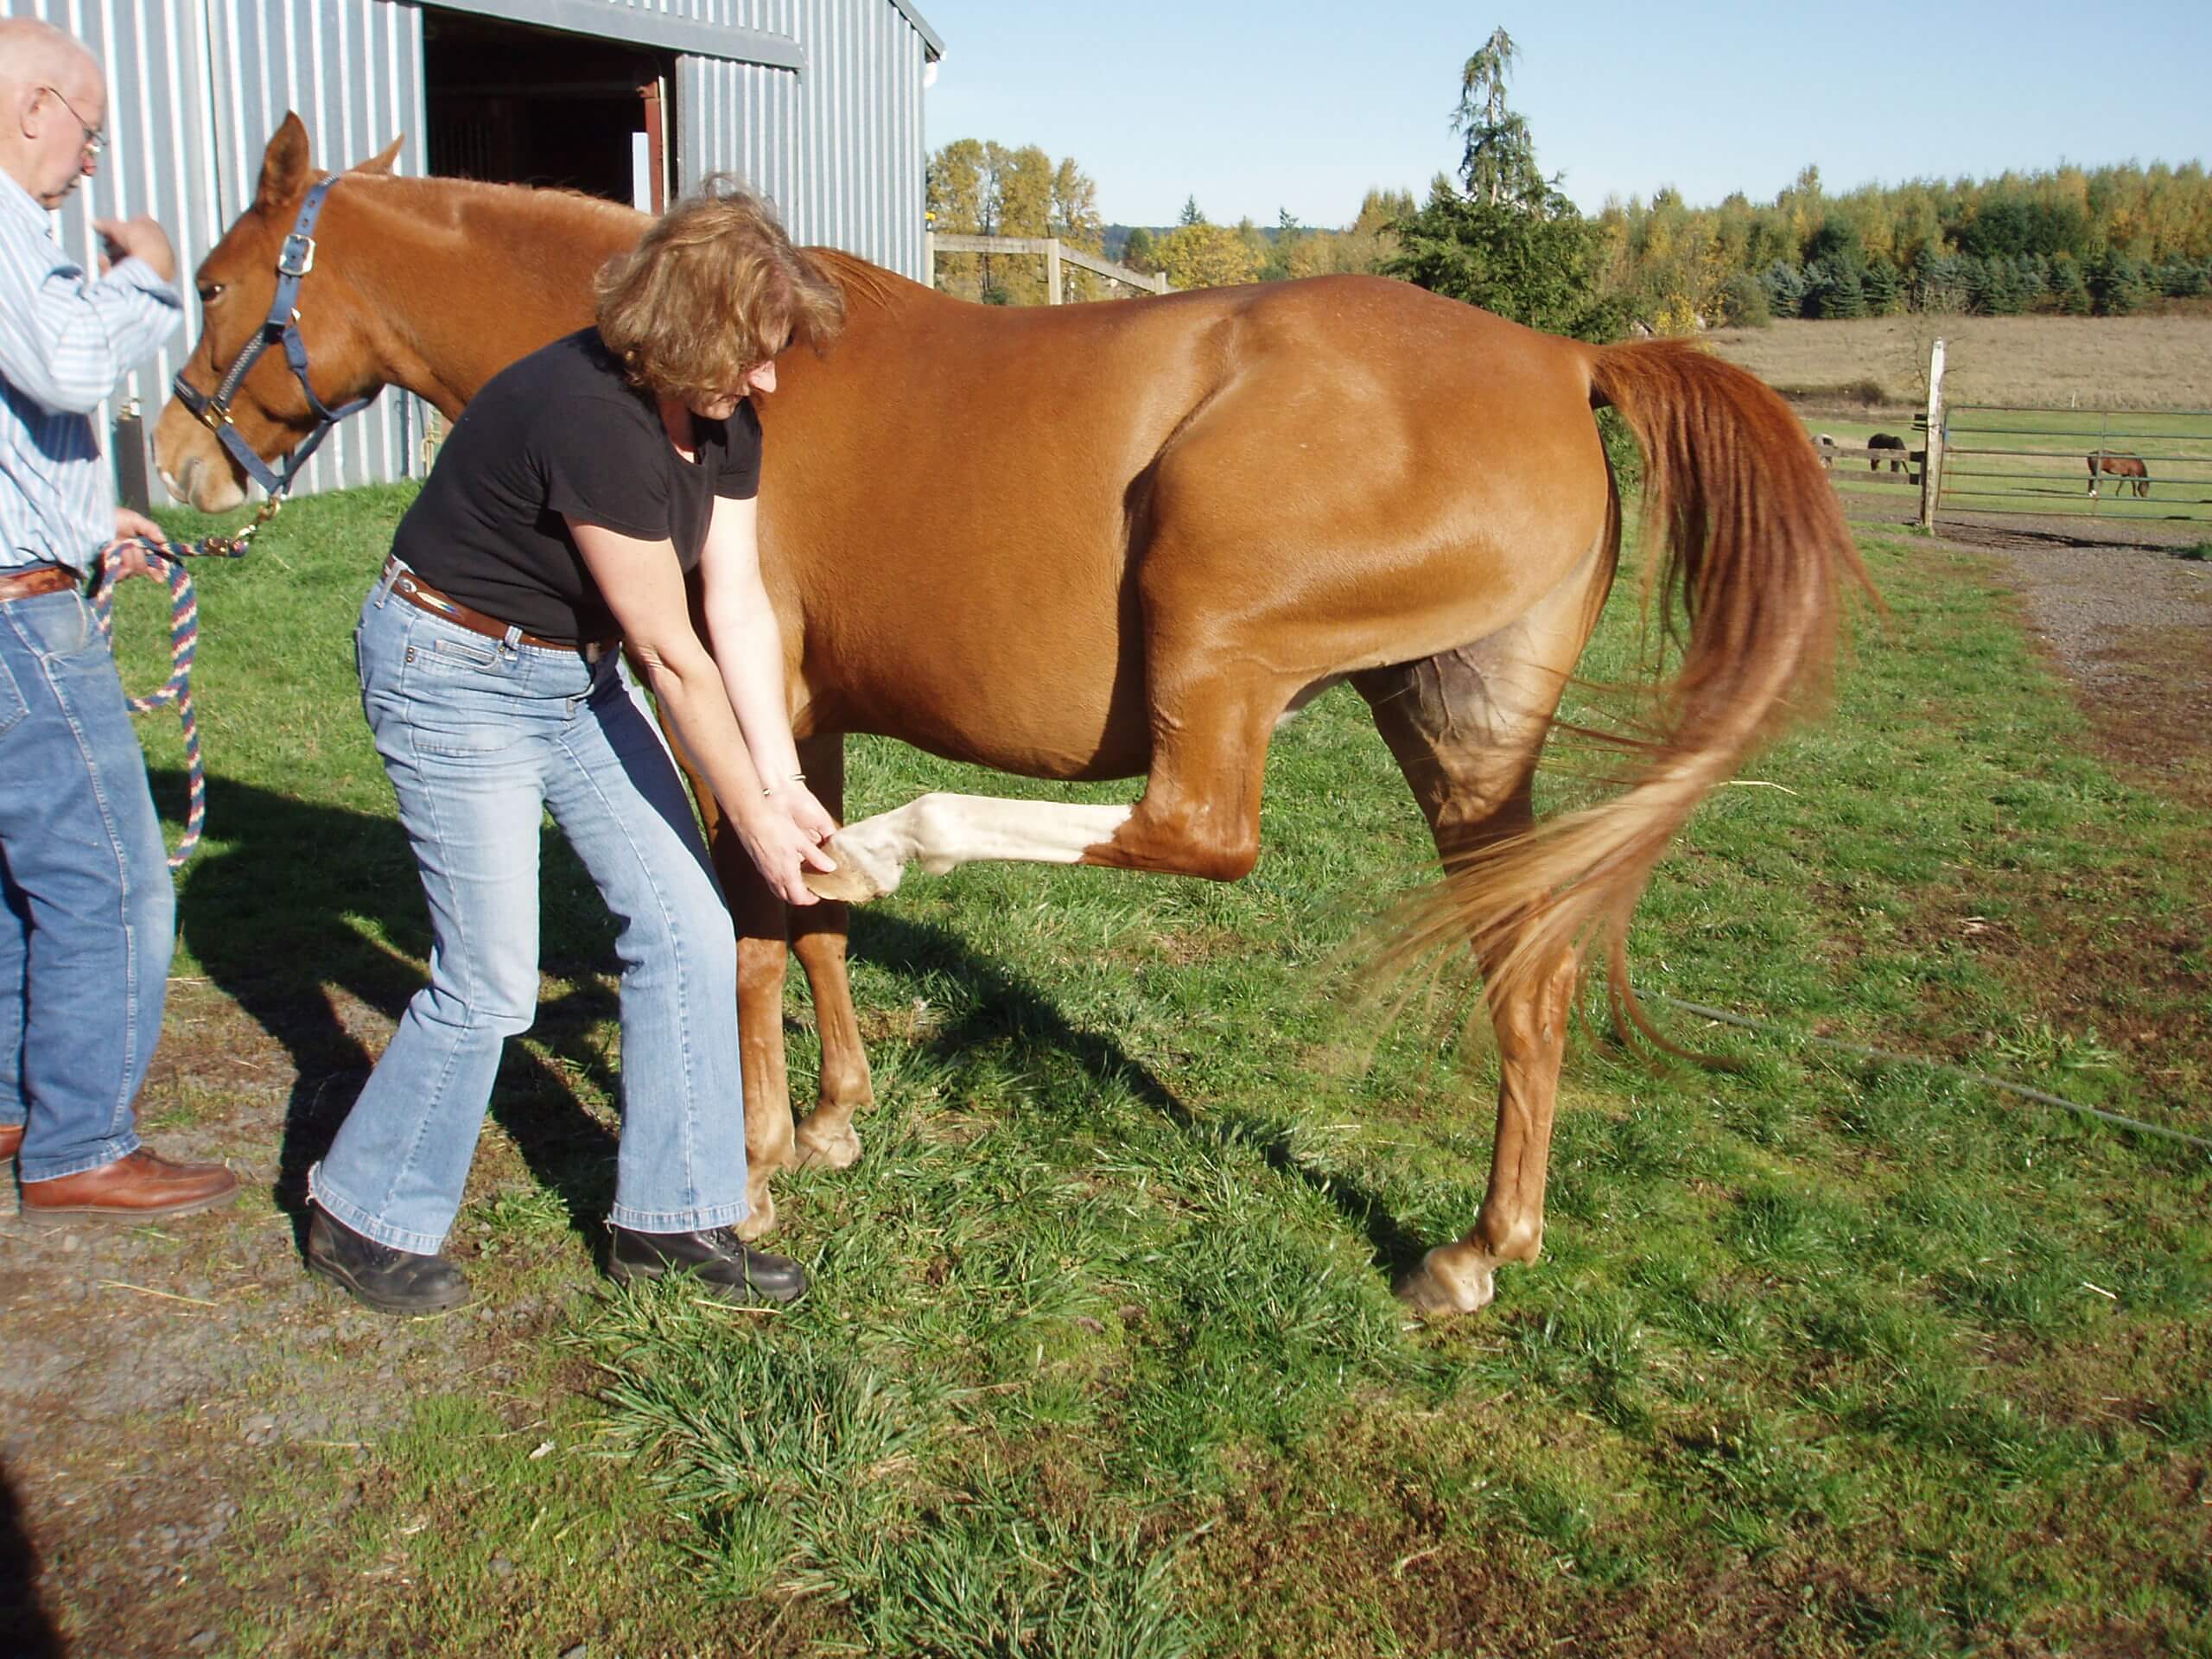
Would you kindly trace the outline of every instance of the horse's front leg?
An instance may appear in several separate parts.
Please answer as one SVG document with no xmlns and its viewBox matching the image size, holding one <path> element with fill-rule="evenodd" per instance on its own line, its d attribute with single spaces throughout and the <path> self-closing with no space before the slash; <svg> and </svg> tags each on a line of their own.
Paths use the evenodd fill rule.
<svg viewBox="0 0 2212 1659">
<path fill-rule="evenodd" d="M 795 1144 L 798 1163 L 844 1168 L 859 1159 L 861 1146 L 852 1117 L 874 1103 L 869 1065 L 852 997 L 847 963 L 849 911 L 844 903 L 828 900 L 791 911 L 791 947 L 806 975 L 812 998 L 821 1048 L 821 1065 L 817 1106 L 796 1128 Z M 816 797 L 834 817 L 843 818 L 843 737 L 831 733 L 808 739 L 799 745 L 800 759 Z"/>
<path fill-rule="evenodd" d="M 713 858 L 736 930 L 738 954 L 738 1020 L 742 1081 L 748 1213 L 738 1230 L 744 1239 L 758 1239 L 773 1230 L 777 1216 L 770 1179 L 777 1170 L 796 1165 L 783 1023 L 784 990 L 790 909 L 770 888 L 734 832 L 716 816 L 710 830 Z M 711 793 L 701 790 L 700 799 L 711 802 Z"/>
<path fill-rule="evenodd" d="M 788 948 L 788 908 L 768 886 L 726 819 L 709 786 L 694 767 L 663 715 L 661 727 L 697 806 L 736 936 L 738 960 L 737 1019 L 747 1170 L 747 1216 L 738 1227 L 741 1237 L 756 1240 L 772 1230 L 777 1217 L 770 1179 L 774 1171 L 795 1163 L 782 1020 L 785 962 Z"/>
</svg>

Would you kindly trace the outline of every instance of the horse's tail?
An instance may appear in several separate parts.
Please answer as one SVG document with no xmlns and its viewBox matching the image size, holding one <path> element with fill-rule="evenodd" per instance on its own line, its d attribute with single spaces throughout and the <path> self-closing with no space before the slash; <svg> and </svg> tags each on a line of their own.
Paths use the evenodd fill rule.
<svg viewBox="0 0 2212 1659">
<path fill-rule="evenodd" d="M 1834 493 L 1796 417 L 1779 397 L 1750 374 L 1681 342 L 1654 340 L 1589 350 L 1591 403 L 1617 408 L 1639 439 L 1645 460 L 1643 508 L 1648 601 L 1657 593 L 1668 640 L 1681 640 L 1680 671 L 1660 691 L 1651 734 L 1630 743 L 1632 764 L 1619 794 L 1465 857 L 1415 930 L 1431 937 L 1406 942 L 1408 955 L 1442 943 L 1453 925 L 1475 935 L 1491 1005 L 1535 985 L 1569 945 L 1604 943 L 1615 1014 L 1669 1048 L 1637 1004 L 1625 967 L 1630 916 L 1659 859 L 1701 798 L 1824 688 L 1837 648 L 1843 586 L 1871 587 Z"/>
</svg>

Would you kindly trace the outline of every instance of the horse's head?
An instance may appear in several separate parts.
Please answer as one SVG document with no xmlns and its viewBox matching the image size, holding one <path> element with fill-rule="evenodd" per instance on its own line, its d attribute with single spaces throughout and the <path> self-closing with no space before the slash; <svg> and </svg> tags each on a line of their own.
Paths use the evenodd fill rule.
<svg viewBox="0 0 2212 1659">
<path fill-rule="evenodd" d="M 278 342 L 261 353 L 230 391 L 226 410 L 217 395 L 268 322 L 282 272 L 313 264 L 315 248 L 286 245 L 305 199 L 321 177 L 311 165 L 308 133 L 297 116 L 290 113 L 267 146 L 255 200 L 199 266 L 196 280 L 203 330 L 179 377 L 200 413 L 174 395 L 164 406 L 154 435 L 155 462 L 172 495 L 205 512 L 220 512 L 236 506 L 245 497 L 247 472 L 217 437 L 217 428 L 227 423 L 257 457 L 269 461 L 289 454 L 315 432 L 321 419 Z M 374 390 L 379 381 L 365 318 L 349 284 L 327 266 L 302 280 L 294 305 L 315 399 L 332 410 Z M 400 144 L 396 143 L 353 172 L 387 174 Z"/>
</svg>

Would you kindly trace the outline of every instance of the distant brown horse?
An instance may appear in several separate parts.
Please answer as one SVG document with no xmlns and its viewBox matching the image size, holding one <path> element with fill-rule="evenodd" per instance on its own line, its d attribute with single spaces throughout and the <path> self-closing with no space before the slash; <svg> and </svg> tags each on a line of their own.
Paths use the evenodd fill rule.
<svg viewBox="0 0 2212 1659">
<path fill-rule="evenodd" d="M 760 523 L 765 577 L 784 630 L 794 727 L 824 804 L 842 810 L 842 734 L 867 730 L 1008 772 L 1063 779 L 1144 777 L 1133 805 L 1070 805 L 936 794 L 844 830 L 830 889 L 851 899 L 890 890 L 910 862 L 935 873 L 976 858 L 1013 858 L 1236 879 L 1257 858 L 1264 756 L 1279 718 L 1337 681 L 1357 687 L 1428 819 L 1447 874 L 1426 918 L 1479 951 L 1502 1069 L 1491 1178 L 1470 1233 L 1430 1253 L 1401 1289 L 1423 1308 L 1473 1310 L 1490 1300 L 1495 1266 L 1538 1255 L 1552 1117 L 1568 1016 L 1585 950 L 1599 941 L 1626 995 L 1621 938 L 1653 865 L 1700 798 L 1783 721 L 1831 659 L 1841 585 L 1865 580 L 1834 499 L 1789 406 L 1746 373 L 1677 342 L 1596 347 L 1533 332 L 1402 283 L 1344 276 L 1049 309 L 1009 310 L 959 302 L 841 253 L 817 253 L 849 296 L 848 331 L 825 359 L 794 353 L 759 413 L 767 438 Z M 588 319 L 588 276 L 644 220 L 570 195 L 382 175 L 383 157 L 330 191 L 297 309 L 324 403 L 393 382 L 454 414 L 505 362 Z M 1664 722 L 1617 798 L 1533 829 L 1529 785 L 1560 696 L 1611 588 L 1620 543 L 1620 508 L 1592 410 L 1618 408 L 1643 442 L 1657 580 L 1688 614 L 1682 667 L 1661 704 Z M 772 1215 L 766 1177 L 794 1155 L 779 1022 L 786 922 L 734 842 L 717 833 L 717 859 L 741 934 L 741 1001 L 756 1227 Z M 268 147 L 256 200 L 198 271 L 207 325 L 186 373 L 211 385 L 265 313 L 279 242 L 313 175 L 304 130 L 290 118 Z M 798 912 L 792 944 L 813 981 L 824 1052 L 822 1100 L 796 1136 L 807 1156 L 849 1162 L 868 1078 L 845 978 L 842 906 Z M 160 421 L 156 460 L 175 490 L 210 511 L 241 499 L 239 476 L 200 423 L 173 401 Z M 241 382 L 237 427 L 260 454 L 282 453 L 310 429 L 309 407 L 278 361 L 260 363 Z"/>
<path fill-rule="evenodd" d="M 2100 495 L 2100 474 L 2121 479 L 2123 490 L 2131 489 L 2137 498 L 2147 497 L 2150 486 L 2150 477 L 2145 461 L 2138 455 L 2100 450 L 2086 457 L 2089 474 L 2088 493 L 2093 498 Z"/>
</svg>

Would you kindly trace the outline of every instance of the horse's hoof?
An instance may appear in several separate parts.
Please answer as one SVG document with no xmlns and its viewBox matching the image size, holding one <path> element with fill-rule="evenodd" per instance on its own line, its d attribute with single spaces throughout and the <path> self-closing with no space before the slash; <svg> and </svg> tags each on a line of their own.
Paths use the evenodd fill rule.
<svg viewBox="0 0 2212 1659">
<path fill-rule="evenodd" d="M 861 1151 L 860 1138 L 849 1123 L 828 1129 L 817 1129 L 812 1115 L 798 1125 L 793 1136 L 798 1168 L 823 1167 L 837 1170 L 847 1169 L 858 1161 Z"/>
<path fill-rule="evenodd" d="M 808 869 L 802 872 L 806 885 L 819 899 L 850 904 L 862 904 L 888 891 L 855 864 L 845 863 L 835 870 L 823 872 Z"/>
<path fill-rule="evenodd" d="M 1398 1283 L 1396 1294 L 1415 1310 L 1428 1317 L 1477 1313 L 1493 1300 L 1495 1291 L 1495 1266 L 1487 1256 L 1460 1245 L 1447 1245 L 1429 1251 L 1421 1266 Z"/>
</svg>

